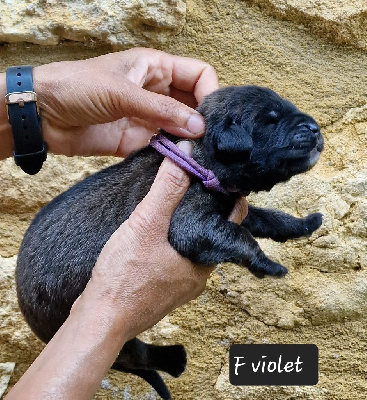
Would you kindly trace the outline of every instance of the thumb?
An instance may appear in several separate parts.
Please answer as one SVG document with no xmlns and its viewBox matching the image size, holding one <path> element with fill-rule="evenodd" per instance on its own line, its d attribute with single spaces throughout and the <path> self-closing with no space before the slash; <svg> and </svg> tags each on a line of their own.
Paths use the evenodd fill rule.
<svg viewBox="0 0 367 400">
<path fill-rule="evenodd" d="M 172 215 L 189 187 L 190 183 L 190 177 L 184 170 L 170 160 L 166 158 L 161 165 L 151 188 L 148 193 L 135 209 L 129 218 L 129 224 L 138 236 L 142 237 L 146 235 L 150 236 L 157 235 L 163 231 L 168 233 Z M 179 148 L 190 156 L 192 152 L 192 144 L 186 140 L 178 144 Z"/>
</svg>

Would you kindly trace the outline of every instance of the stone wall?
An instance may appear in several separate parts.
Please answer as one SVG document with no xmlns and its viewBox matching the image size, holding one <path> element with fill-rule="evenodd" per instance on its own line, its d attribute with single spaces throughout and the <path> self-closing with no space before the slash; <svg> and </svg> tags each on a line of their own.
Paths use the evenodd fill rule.
<svg viewBox="0 0 367 400">
<path fill-rule="evenodd" d="M 30 63 L 35 65 L 56 60 L 85 58 L 136 45 L 151 46 L 177 54 L 201 58 L 216 66 L 221 84 L 257 84 L 270 87 L 316 118 L 321 125 L 325 140 L 325 151 L 316 169 L 264 194 L 252 195 L 249 200 L 258 205 L 276 207 L 298 216 L 320 210 L 324 215 L 324 225 L 310 238 L 278 244 L 263 239 L 260 246 L 272 257 L 289 267 L 290 273 L 283 279 L 257 279 L 238 266 L 229 264 L 218 266 L 201 297 L 168 316 L 144 337 L 156 343 L 184 343 L 189 356 L 187 371 L 178 379 L 166 378 L 175 399 L 271 399 L 280 400 L 293 399 L 338 400 L 364 398 L 367 388 L 366 348 L 367 274 L 366 242 L 367 232 L 367 99 L 366 6 L 364 1 L 343 2 L 336 0 L 265 0 L 239 1 L 231 0 L 143 1 L 120 2 L 102 1 L 39 1 L 1 2 L 0 40 L 7 42 L 0 47 L 0 66 L 3 71 L 9 65 Z M 43 347 L 23 322 L 16 305 L 13 276 L 17 250 L 26 227 L 39 208 L 70 185 L 115 160 L 108 158 L 71 158 L 50 156 L 42 171 L 35 177 L 27 177 L 8 160 L 1 162 L 0 205 L 0 363 L 16 362 L 10 385 L 14 384 Z M 315 343 L 320 353 L 320 380 L 315 387 L 234 387 L 228 383 L 228 350 L 231 343 Z M 154 399 L 156 395 L 146 384 L 137 378 L 111 371 L 103 382 L 95 399 Z"/>
</svg>

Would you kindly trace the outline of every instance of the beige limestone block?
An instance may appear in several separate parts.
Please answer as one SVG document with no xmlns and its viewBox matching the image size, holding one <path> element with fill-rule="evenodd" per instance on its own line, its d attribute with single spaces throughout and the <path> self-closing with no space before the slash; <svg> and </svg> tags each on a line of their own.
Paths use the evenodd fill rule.
<svg viewBox="0 0 367 400">
<path fill-rule="evenodd" d="M 15 367 L 15 363 L 13 362 L 7 362 L 5 363 L 0 363 L 0 398 L 2 398 L 3 394 L 4 394 L 8 386 L 10 379 Z"/>
<path fill-rule="evenodd" d="M 93 1 L 81 0 L 76 1 L 70 0 L 61 1 L 51 0 L 13 0 L 0 3 L 0 41 L 12 42 L 23 41 L 46 45 L 55 45 L 62 40 L 68 40 L 84 42 L 91 40 L 102 41 L 120 47 L 148 45 L 165 43 L 170 36 L 178 33 L 184 25 L 186 12 L 186 0 L 126 0 L 122 1 L 104 0 L 97 0 Z"/>
<path fill-rule="evenodd" d="M 294 21 L 302 26 L 307 26 L 313 31 L 317 31 L 323 35 L 328 37 L 338 43 L 348 43 L 361 48 L 367 48 L 367 33 L 366 29 L 367 23 L 367 3 L 363 0 L 352 0 L 348 1 L 340 0 L 254 0 L 253 2 L 272 13 L 286 19 Z"/>
<path fill-rule="evenodd" d="M 0 345 L 6 342 L 10 342 L 15 346 L 20 346 L 26 348 L 30 345 L 29 338 L 33 335 L 28 327 L 25 323 L 18 306 L 14 278 L 14 274 L 16 262 L 16 257 L 4 258 L 0 257 L 0 328 L 1 336 Z M 6 361 L 4 360 L 0 359 L 0 361 Z"/>
<path fill-rule="evenodd" d="M 8 385 L 11 385 L 13 379 L 18 380 L 25 370 L 41 351 L 43 347 L 42 343 L 36 338 L 27 325 L 19 309 L 17 300 L 14 275 L 17 256 L 6 258 L 0 257 L 0 399 L 2 395 L 7 389 Z"/>
<path fill-rule="evenodd" d="M 235 266 L 220 266 L 220 273 L 222 277 L 221 289 L 238 309 L 244 311 L 267 326 L 273 326 L 283 329 L 293 329 L 299 326 L 309 326 L 326 325 L 346 321 L 360 320 L 367 312 L 367 271 L 362 271 L 346 274 L 327 274 L 312 270 L 303 269 L 293 273 L 282 279 L 266 278 L 259 280 L 245 273 Z"/>
</svg>

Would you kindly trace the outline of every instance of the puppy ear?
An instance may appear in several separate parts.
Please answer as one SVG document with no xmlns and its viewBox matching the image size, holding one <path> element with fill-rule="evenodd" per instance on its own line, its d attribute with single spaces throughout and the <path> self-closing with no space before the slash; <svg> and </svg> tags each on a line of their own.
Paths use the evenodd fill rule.
<svg viewBox="0 0 367 400">
<path fill-rule="evenodd" d="M 236 153 L 240 152 L 242 153 L 251 151 L 253 146 L 253 141 L 249 130 L 244 127 L 240 125 L 234 124 L 230 125 L 216 130 L 216 145 L 218 150 L 221 151 L 231 153 Z"/>
</svg>

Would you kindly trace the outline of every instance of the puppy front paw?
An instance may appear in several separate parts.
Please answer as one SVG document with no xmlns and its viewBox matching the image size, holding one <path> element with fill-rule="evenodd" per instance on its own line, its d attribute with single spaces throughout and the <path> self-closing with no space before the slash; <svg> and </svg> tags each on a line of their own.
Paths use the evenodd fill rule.
<svg viewBox="0 0 367 400">
<path fill-rule="evenodd" d="M 288 272 L 287 268 L 286 268 L 280 264 L 272 261 L 272 260 L 266 258 L 262 260 L 257 260 L 257 262 L 253 263 L 249 266 L 249 270 L 257 277 L 262 278 L 266 275 L 281 277 L 287 274 Z"/>
<path fill-rule="evenodd" d="M 305 236 L 309 236 L 321 226 L 322 222 L 323 215 L 320 213 L 313 213 L 304 218 L 304 234 Z"/>
</svg>

